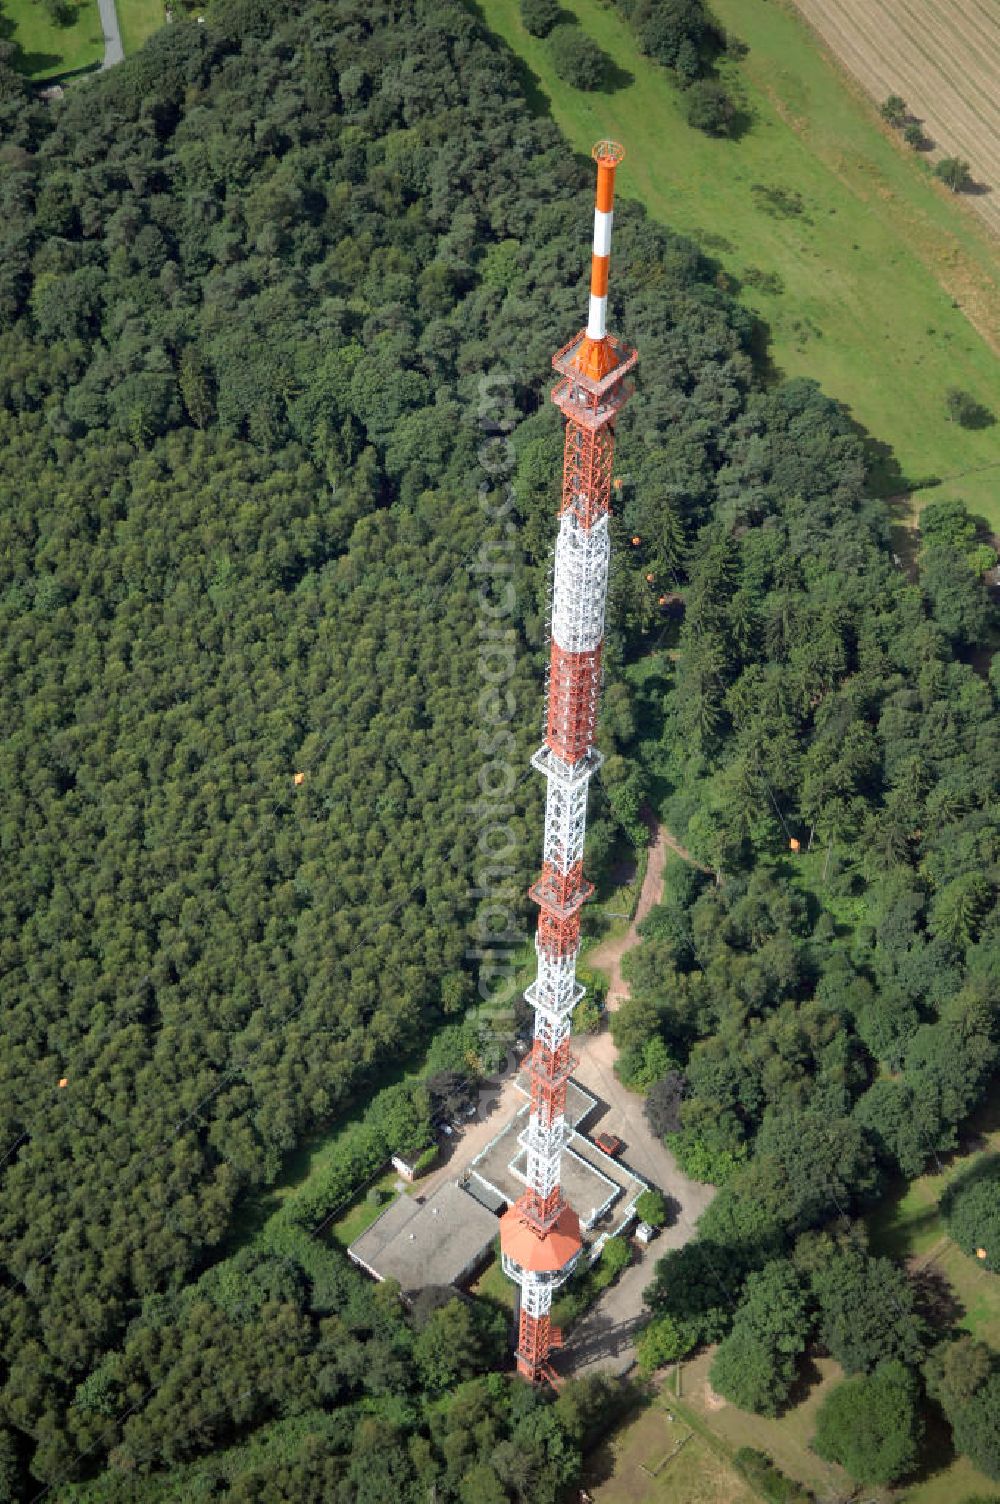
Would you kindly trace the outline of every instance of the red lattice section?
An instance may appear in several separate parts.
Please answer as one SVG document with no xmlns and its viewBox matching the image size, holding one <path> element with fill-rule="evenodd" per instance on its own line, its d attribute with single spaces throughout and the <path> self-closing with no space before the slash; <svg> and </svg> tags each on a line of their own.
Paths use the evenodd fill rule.
<svg viewBox="0 0 1000 1504">
<path fill-rule="evenodd" d="M 584 880 L 582 860 L 573 865 L 565 874 L 560 872 L 551 864 L 545 861 L 540 879 L 529 889 L 529 896 L 539 905 L 568 914 L 574 911 L 590 898 L 594 890 L 593 885 Z"/>
<path fill-rule="evenodd" d="M 533 1383 L 538 1381 L 548 1357 L 551 1345 L 551 1324 L 549 1315 L 534 1317 L 522 1310 L 519 1325 L 517 1357 L 517 1372 Z"/>
<path fill-rule="evenodd" d="M 539 915 L 537 936 L 539 945 L 549 957 L 556 959 L 575 954 L 579 946 L 581 922 L 579 910 L 565 916 L 543 907 Z"/>
<path fill-rule="evenodd" d="M 601 662 L 603 643 L 590 652 L 574 653 L 566 652 L 553 640 L 551 647 L 546 743 L 553 753 L 570 765 L 574 765 L 584 757 L 594 743 L 601 679 Z"/>
<path fill-rule="evenodd" d="M 625 379 L 637 364 L 637 352 L 613 335 L 607 335 L 604 344 L 613 361 L 603 376 L 594 377 L 581 370 L 581 353 L 587 338 L 586 331 L 582 330 L 554 354 L 552 365 L 562 378 L 552 391 L 552 399 L 571 424 L 594 430 L 611 424 L 620 409 L 631 394 L 633 384 Z M 600 364 L 607 366 L 606 354 Z"/>
<path fill-rule="evenodd" d="M 556 1222 L 565 1205 L 561 1189 L 558 1185 L 544 1197 L 539 1191 L 529 1187 L 518 1200 L 516 1204 L 520 1215 L 529 1223 L 539 1235 L 544 1236 Z"/>
<path fill-rule="evenodd" d="M 531 1112 L 537 1116 L 538 1125 L 543 1131 L 550 1129 L 557 1118 L 564 1116 L 567 1096 L 567 1077 L 553 1081 L 533 1072 L 530 1076 L 530 1090 Z"/>
<path fill-rule="evenodd" d="M 539 1078 L 554 1084 L 567 1079 L 571 1073 L 576 1063 L 570 1051 L 570 1038 L 566 1037 L 553 1051 L 536 1039 L 528 1059 L 529 1070 Z"/>
<path fill-rule="evenodd" d="M 593 429 L 573 422 L 567 422 L 564 449 L 564 473 L 561 512 L 573 511 L 586 529 L 610 511 L 614 446 L 614 430 L 610 424 Z"/>
</svg>

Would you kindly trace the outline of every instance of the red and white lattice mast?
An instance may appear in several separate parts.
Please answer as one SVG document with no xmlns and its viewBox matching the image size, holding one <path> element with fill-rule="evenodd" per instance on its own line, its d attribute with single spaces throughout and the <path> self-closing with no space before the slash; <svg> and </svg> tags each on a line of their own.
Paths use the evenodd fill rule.
<svg viewBox="0 0 1000 1504">
<path fill-rule="evenodd" d="M 527 1189 L 500 1221 L 503 1270 L 520 1286 L 517 1368 L 530 1382 L 552 1376 L 547 1357 L 562 1337 L 550 1324 L 552 1296 L 576 1265 L 583 1247 L 578 1216 L 564 1199 L 560 1182 L 561 1155 L 568 1132 L 565 1117 L 567 1084 L 573 1065 L 570 1054 L 571 1013 L 585 991 L 576 979 L 581 907 L 594 890 L 582 875 L 588 785 L 601 760 L 594 744 L 600 689 L 605 607 L 610 551 L 609 527 L 615 418 L 631 389 L 625 379 L 638 355 L 606 332 L 606 312 L 615 171 L 624 154 L 618 144 L 601 140 L 591 153 L 598 166 L 589 318 L 587 326 L 552 359 L 560 378 L 551 396 L 566 418 L 563 488 L 553 583 L 551 644 L 545 743 L 531 761 L 547 780 L 543 869 L 530 894 L 540 907 L 536 944 L 539 969 L 525 996 L 535 1010 L 534 1044 L 529 1058 L 530 1116 L 524 1136 Z"/>
</svg>

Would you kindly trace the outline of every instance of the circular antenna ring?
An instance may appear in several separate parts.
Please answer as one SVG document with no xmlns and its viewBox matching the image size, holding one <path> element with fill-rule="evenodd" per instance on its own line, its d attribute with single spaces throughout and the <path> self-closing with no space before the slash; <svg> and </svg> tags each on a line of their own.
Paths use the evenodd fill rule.
<svg viewBox="0 0 1000 1504">
<path fill-rule="evenodd" d="M 624 146 L 612 140 L 602 139 L 594 145 L 591 155 L 596 162 L 605 164 L 615 167 L 622 161 L 625 155 Z"/>
</svg>

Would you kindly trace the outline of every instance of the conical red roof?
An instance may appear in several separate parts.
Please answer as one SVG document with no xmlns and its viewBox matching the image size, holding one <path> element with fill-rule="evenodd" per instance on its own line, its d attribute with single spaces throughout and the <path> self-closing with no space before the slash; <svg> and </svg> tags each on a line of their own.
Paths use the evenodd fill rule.
<svg viewBox="0 0 1000 1504">
<path fill-rule="evenodd" d="M 515 1203 L 500 1220 L 500 1238 L 503 1253 L 521 1267 L 533 1272 L 555 1272 L 565 1267 L 582 1248 L 579 1219 L 575 1211 L 566 1205 L 548 1232 L 543 1237 L 523 1217 Z"/>
</svg>

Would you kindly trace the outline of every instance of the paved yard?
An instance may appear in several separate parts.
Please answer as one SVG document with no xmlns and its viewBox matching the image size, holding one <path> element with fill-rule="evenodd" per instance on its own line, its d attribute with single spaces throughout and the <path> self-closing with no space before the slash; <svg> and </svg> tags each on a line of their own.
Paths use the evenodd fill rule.
<svg viewBox="0 0 1000 1504">
<path fill-rule="evenodd" d="M 715 1188 L 692 1180 L 683 1174 L 667 1147 L 649 1128 L 643 1112 L 643 1097 L 625 1088 L 614 1073 L 615 1046 L 609 1031 L 573 1041 L 578 1063 L 574 1075 L 583 1087 L 598 1099 L 599 1105 L 586 1125 L 590 1136 L 604 1129 L 620 1137 L 625 1145 L 621 1156 L 637 1173 L 677 1201 L 680 1207 L 676 1221 L 659 1233 L 654 1245 L 659 1252 L 682 1245 L 693 1236 L 694 1224 L 713 1198 Z"/>
<path fill-rule="evenodd" d="M 562 1374 L 575 1377 L 597 1371 L 621 1374 L 629 1370 L 635 1361 L 635 1339 L 646 1318 L 641 1294 L 652 1277 L 658 1249 L 654 1246 L 640 1254 L 636 1249 L 636 1260 L 567 1333 L 565 1350 L 556 1353 L 555 1366 Z"/>
<path fill-rule="evenodd" d="M 481 1090 L 478 1100 L 479 1113 L 477 1118 L 465 1124 L 457 1134 L 448 1142 L 442 1140 L 444 1157 L 439 1167 L 420 1180 L 416 1189 L 417 1194 L 428 1197 L 445 1182 L 458 1180 L 473 1158 L 485 1148 L 524 1103 L 525 1097 L 517 1087 L 517 1070 L 513 1070 L 500 1084 Z"/>
<path fill-rule="evenodd" d="M 680 1209 L 671 1225 L 661 1230 L 651 1245 L 567 1335 L 566 1349 L 556 1357 L 559 1371 L 568 1375 L 599 1369 L 620 1374 L 630 1368 L 635 1357 L 634 1339 L 646 1316 L 641 1294 L 652 1278 L 655 1261 L 669 1249 L 682 1246 L 694 1237 L 696 1221 L 715 1195 L 713 1187 L 686 1178 L 666 1146 L 649 1129 L 642 1112 L 642 1098 L 624 1088 L 612 1071 L 615 1051 L 609 1032 L 574 1043 L 579 1063 L 575 1076 L 581 1084 L 607 1106 L 602 1116 L 599 1109 L 587 1123 L 590 1133 L 606 1128 L 624 1140 L 623 1158 L 641 1175 L 679 1204 Z"/>
</svg>

